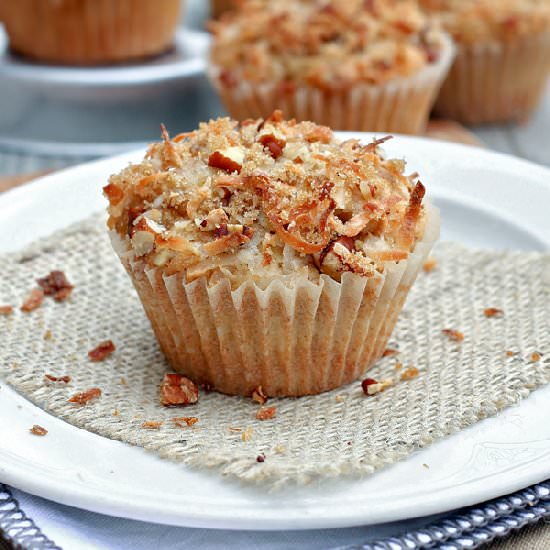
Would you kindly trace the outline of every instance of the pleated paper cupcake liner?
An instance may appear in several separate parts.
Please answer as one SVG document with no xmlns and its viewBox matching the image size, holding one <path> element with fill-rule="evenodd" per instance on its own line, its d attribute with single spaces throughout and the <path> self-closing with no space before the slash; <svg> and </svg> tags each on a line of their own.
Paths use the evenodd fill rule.
<svg viewBox="0 0 550 550">
<path fill-rule="evenodd" d="M 140 58 L 161 53 L 170 48 L 180 13 L 180 0 L 94 0 L 54 2 L 39 0 L 18 0 L 14 2 L 5 2 L 2 13 L 12 50 L 22 55 L 50 62 L 65 64 L 102 64 Z"/>
<path fill-rule="evenodd" d="M 409 290 L 439 234 L 439 212 L 429 206 L 424 237 L 405 261 L 386 264 L 384 273 L 369 278 L 345 272 L 340 283 L 323 274 L 317 284 L 302 276 L 272 281 L 264 290 L 250 280 L 232 291 L 229 279 L 223 279 L 211 287 L 204 276 L 188 284 L 183 273 L 165 276 L 162 268 L 152 268 L 130 251 L 116 232 L 110 232 L 113 244 L 132 280 L 163 351 L 174 370 L 226 394 L 249 395 L 260 385 L 268 396 L 297 396 L 324 392 L 355 380 L 381 357 Z"/>
<path fill-rule="evenodd" d="M 307 85 L 299 85 L 292 92 L 284 91 L 278 82 L 258 84 L 244 80 L 233 86 L 229 87 L 223 83 L 220 77 L 222 71 L 221 67 L 212 66 L 209 70 L 210 78 L 230 116 L 238 120 L 265 117 L 276 109 L 281 109 L 286 117 L 300 120 L 311 120 L 319 124 L 327 125 L 336 130 L 349 131 L 364 131 L 415 134 L 423 132 L 428 121 L 429 114 L 441 85 L 451 65 L 454 55 L 454 47 L 449 38 L 445 37 L 441 56 L 438 62 L 428 66 L 412 77 L 397 79 L 382 85 L 357 84 L 347 90 L 337 91 L 327 91 Z"/>
<path fill-rule="evenodd" d="M 437 115 L 470 124 L 494 123 L 525 120 L 538 105 L 545 88 L 550 72 L 550 32 L 534 36 L 529 36 L 517 42 L 479 44 L 472 46 L 459 46 L 456 58 L 447 78 L 442 87 L 434 109 Z"/>
</svg>

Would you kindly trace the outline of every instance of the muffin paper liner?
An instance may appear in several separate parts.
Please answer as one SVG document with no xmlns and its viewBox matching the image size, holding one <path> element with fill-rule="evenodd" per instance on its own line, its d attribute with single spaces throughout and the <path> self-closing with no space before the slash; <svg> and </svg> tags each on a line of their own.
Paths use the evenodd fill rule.
<svg viewBox="0 0 550 550">
<path fill-rule="evenodd" d="M 536 36 L 530 36 L 517 42 L 509 43 L 490 43 L 471 46 L 459 46 L 455 61 L 442 87 L 435 106 L 436 115 L 470 124 L 493 123 L 525 120 L 538 105 L 545 89 L 550 71 L 550 31 Z"/>
<path fill-rule="evenodd" d="M 222 71 L 221 67 L 211 66 L 209 70 L 209 77 L 230 115 L 237 120 L 265 117 L 276 109 L 281 109 L 286 117 L 312 121 L 329 126 L 335 130 L 354 131 L 392 132 L 410 134 L 415 134 L 423 132 L 428 121 L 429 114 L 441 85 L 448 71 L 454 57 L 454 47 L 449 38 L 445 37 L 441 56 L 437 63 L 429 65 L 413 76 L 394 80 L 382 85 L 357 84 L 346 90 L 338 91 L 325 90 L 301 84 L 291 93 L 285 92 L 278 83 L 265 83 L 259 84 L 243 81 L 232 87 L 225 86 L 220 79 Z"/>
<path fill-rule="evenodd" d="M 91 0 L 56 2 L 40 0 L 19 0 L 5 3 L 2 14 L 9 38 L 11 49 L 20 54 L 49 62 L 84 65 L 117 62 L 158 54 L 170 48 L 180 12 L 180 0 Z"/>
<path fill-rule="evenodd" d="M 340 283 L 322 274 L 319 283 L 310 282 L 305 276 L 272 281 L 264 290 L 249 280 L 232 291 L 229 278 L 208 287 L 205 276 L 187 284 L 182 273 L 166 276 L 161 268 L 151 268 L 131 252 L 116 232 L 111 232 L 112 242 L 133 282 L 162 349 L 173 368 L 194 380 L 227 394 L 248 395 L 260 385 L 268 396 L 296 396 L 323 392 L 355 380 L 381 357 L 408 292 L 439 234 L 439 212 L 431 205 L 427 210 L 425 234 L 406 261 L 387 263 L 383 274 L 369 278 L 345 272 Z"/>
</svg>

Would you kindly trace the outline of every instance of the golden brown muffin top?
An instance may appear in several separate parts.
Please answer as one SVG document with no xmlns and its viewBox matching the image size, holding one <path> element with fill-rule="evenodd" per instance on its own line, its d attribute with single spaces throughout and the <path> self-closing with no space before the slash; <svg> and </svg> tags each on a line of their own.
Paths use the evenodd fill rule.
<svg viewBox="0 0 550 550">
<path fill-rule="evenodd" d="M 416 0 L 305 0 L 298 2 L 291 0 L 279 0 L 271 2 L 249 0 L 242 2 L 241 10 L 223 15 L 221 20 L 211 23 L 210 28 L 214 35 L 211 53 L 212 64 L 222 70 L 222 81 L 228 86 L 234 85 L 241 78 L 251 82 L 278 82 L 290 84 L 306 84 L 323 89 L 344 89 L 355 83 L 382 84 L 393 79 L 410 76 L 439 59 L 443 38 L 420 10 Z"/>
<path fill-rule="evenodd" d="M 436 15 L 436 19 L 459 43 L 470 44 L 489 42 L 503 42 L 516 40 L 521 37 L 550 31 L 550 0 L 420 0 L 421 6 L 426 10 Z"/>
<path fill-rule="evenodd" d="M 205 274 L 212 285 L 220 276 L 229 277 L 234 286 L 251 279 L 263 285 L 282 275 L 305 275 L 315 282 L 323 272 L 338 281 L 345 270 L 368 277 L 383 271 L 385 262 L 405 260 L 424 231 L 423 185 L 413 176 L 404 176 L 404 160 L 384 160 L 378 145 L 382 140 L 365 145 L 353 139 L 340 143 L 329 128 L 309 122 L 284 121 L 279 110 L 265 120 L 247 120 L 241 123 L 225 118 L 202 123 L 196 131 L 170 138 L 163 129 L 163 141 L 150 146 L 142 163 L 131 165 L 110 179 L 104 190 L 109 200 L 109 227 L 115 230 L 133 252 L 150 266 L 162 267 L 166 274 L 183 272 L 188 282 Z"/>
</svg>

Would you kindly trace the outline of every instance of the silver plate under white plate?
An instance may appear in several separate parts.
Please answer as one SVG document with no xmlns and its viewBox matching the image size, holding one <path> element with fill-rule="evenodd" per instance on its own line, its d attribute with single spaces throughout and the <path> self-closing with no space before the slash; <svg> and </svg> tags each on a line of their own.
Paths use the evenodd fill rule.
<svg viewBox="0 0 550 550">
<path fill-rule="evenodd" d="M 91 158 L 130 148 L 157 138 L 159 133 L 159 123 L 163 122 L 175 132 L 193 128 L 202 120 L 218 114 L 221 108 L 205 77 L 205 68 L 209 42 L 208 33 L 181 27 L 176 34 L 174 48 L 165 54 L 143 62 L 122 66 L 98 67 L 70 67 L 42 65 L 25 60 L 10 53 L 6 34 L 0 26 L 0 94 L 4 107 L 0 112 L 0 152 L 31 155 Z"/>
</svg>

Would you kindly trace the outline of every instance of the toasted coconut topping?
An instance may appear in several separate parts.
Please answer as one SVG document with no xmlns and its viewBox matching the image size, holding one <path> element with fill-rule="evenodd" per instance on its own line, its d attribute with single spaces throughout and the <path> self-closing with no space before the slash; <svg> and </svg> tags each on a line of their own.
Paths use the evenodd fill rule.
<svg viewBox="0 0 550 550">
<path fill-rule="evenodd" d="M 169 139 L 167 131 L 163 128 L 163 141 L 151 145 L 143 162 L 112 176 L 105 190 L 109 200 L 109 226 L 117 231 L 130 249 L 152 267 L 162 267 L 167 274 L 184 273 L 188 282 L 203 276 L 213 285 L 222 274 L 237 285 L 252 274 L 257 283 L 264 286 L 280 275 L 304 275 L 316 282 L 321 272 L 339 281 L 346 270 L 369 278 L 383 271 L 385 263 L 406 260 L 424 229 L 424 186 L 414 177 L 405 177 L 403 160 L 385 160 L 378 146 L 385 138 L 364 145 L 353 139 L 340 143 L 328 128 L 309 122 L 283 121 L 281 112 L 277 111 L 265 120 L 248 121 L 241 125 L 227 118 L 210 121 L 177 141 Z M 112 200 L 114 187 L 120 191 Z"/>
<path fill-rule="evenodd" d="M 550 2 L 546 0 L 420 0 L 420 5 L 432 15 L 434 20 L 442 25 L 460 44 L 474 44 L 482 42 L 510 42 L 522 37 L 547 32 L 550 28 Z"/>
<path fill-rule="evenodd" d="M 242 3 L 241 8 L 218 21 L 209 23 L 213 33 L 212 62 L 221 69 L 220 80 L 227 87 L 235 86 L 241 79 L 254 82 L 280 82 L 283 93 L 293 93 L 296 84 L 305 84 L 323 89 L 346 89 L 355 83 L 379 84 L 397 78 L 410 76 L 438 59 L 441 46 L 441 34 L 420 10 L 415 0 L 311 0 L 306 2 L 249 0 Z M 279 154 L 280 142 L 270 140 L 268 146 L 274 155 Z"/>
</svg>

